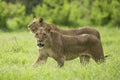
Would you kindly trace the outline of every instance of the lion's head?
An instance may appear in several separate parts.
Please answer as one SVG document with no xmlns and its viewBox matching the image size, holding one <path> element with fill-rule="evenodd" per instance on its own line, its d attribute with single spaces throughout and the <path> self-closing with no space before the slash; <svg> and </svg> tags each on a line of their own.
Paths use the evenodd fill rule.
<svg viewBox="0 0 120 80">
<path fill-rule="evenodd" d="M 40 47 L 43 47 L 47 39 L 49 38 L 50 32 L 52 32 L 51 27 L 39 27 L 37 32 L 35 33 L 35 37 L 37 41 L 37 45 Z"/>
<path fill-rule="evenodd" d="M 46 27 L 54 29 L 57 29 L 55 25 L 47 23 L 48 22 L 44 22 L 43 18 L 34 18 L 32 22 L 28 25 L 28 27 L 31 31 L 31 32 L 35 34 L 38 30 L 40 27 L 46 28 Z"/>
<path fill-rule="evenodd" d="M 32 31 L 30 32 L 36 33 L 39 27 L 42 27 L 43 19 L 41 18 L 34 18 L 32 22 L 28 25 L 28 28 Z"/>
</svg>

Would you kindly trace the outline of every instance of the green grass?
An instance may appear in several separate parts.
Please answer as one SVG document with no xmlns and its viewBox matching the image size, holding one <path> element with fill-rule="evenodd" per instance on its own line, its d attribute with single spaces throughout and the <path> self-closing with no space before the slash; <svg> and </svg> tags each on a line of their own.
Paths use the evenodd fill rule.
<svg viewBox="0 0 120 80">
<path fill-rule="evenodd" d="M 104 49 L 104 54 L 106 55 L 110 54 L 111 56 L 106 59 L 106 63 L 100 64 L 96 64 L 92 59 L 88 65 L 84 66 L 79 63 L 79 59 L 72 60 L 70 61 L 66 61 L 64 66 L 63 68 L 59 68 L 57 67 L 57 63 L 51 58 L 48 59 L 46 64 L 40 66 L 35 68 L 31 66 L 35 59 L 36 59 L 38 52 L 36 45 L 35 39 L 33 34 L 31 34 L 28 32 L 0 32 L 0 80 L 120 80 L 120 29 L 114 28 L 103 28 L 101 27 L 96 29 L 99 30 L 101 34 L 101 38 Z"/>
</svg>

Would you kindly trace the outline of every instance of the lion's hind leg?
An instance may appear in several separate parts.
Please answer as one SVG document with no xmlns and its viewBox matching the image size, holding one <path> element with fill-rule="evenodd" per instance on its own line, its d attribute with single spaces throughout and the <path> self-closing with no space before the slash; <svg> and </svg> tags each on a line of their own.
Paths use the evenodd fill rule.
<svg viewBox="0 0 120 80">
<path fill-rule="evenodd" d="M 103 49 L 99 48 L 98 46 L 94 46 L 94 48 L 91 48 L 89 53 L 90 53 L 91 56 L 96 63 L 101 63 L 105 61 L 105 58 L 103 53 Z"/>
<path fill-rule="evenodd" d="M 90 60 L 90 56 L 86 55 L 81 55 L 79 56 L 80 60 L 80 63 L 84 65 L 88 64 Z"/>
</svg>

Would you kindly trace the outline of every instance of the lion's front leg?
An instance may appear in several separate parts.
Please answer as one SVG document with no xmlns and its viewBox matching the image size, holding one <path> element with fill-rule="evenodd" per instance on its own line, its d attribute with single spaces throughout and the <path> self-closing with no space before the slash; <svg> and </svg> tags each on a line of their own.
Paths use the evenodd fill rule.
<svg viewBox="0 0 120 80">
<path fill-rule="evenodd" d="M 64 65 L 65 57 L 62 56 L 60 57 L 61 56 L 54 58 L 56 60 L 59 67 L 63 67 Z"/>
<path fill-rule="evenodd" d="M 36 66 L 46 63 L 48 56 L 46 56 L 42 54 L 39 52 L 38 56 L 34 63 L 33 62 L 33 66 Z"/>
</svg>

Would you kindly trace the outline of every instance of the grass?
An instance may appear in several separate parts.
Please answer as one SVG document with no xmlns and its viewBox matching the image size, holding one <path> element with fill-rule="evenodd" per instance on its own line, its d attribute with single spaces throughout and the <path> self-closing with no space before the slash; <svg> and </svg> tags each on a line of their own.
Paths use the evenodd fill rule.
<svg viewBox="0 0 120 80">
<path fill-rule="evenodd" d="M 35 38 L 34 40 L 34 35 L 29 33 L 30 32 L 23 31 L 25 32 L 0 32 L 1 36 L 0 34 L 0 80 L 119 80 L 120 78 L 120 42 L 120 29 L 114 28 L 98 27 L 100 28 L 95 28 L 100 31 L 101 35 L 102 45 L 103 43 L 104 51 L 105 55 L 106 55 L 110 54 L 111 56 L 106 59 L 106 63 L 100 64 L 96 64 L 92 59 L 89 64 L 85 66 L 83 66 L 79 63 L 79 59 L 72 60 L 70 61 L 66 61 L 64 66 L 63 68 L 59 68 L 57 67 L 57 63 L 51 58 L 48 59 L 46 64 L 40 66 L 35 68 L 31 66 L 35 59 L 36 59 L 38 51 L 36 45 Z"/>
</svg>

